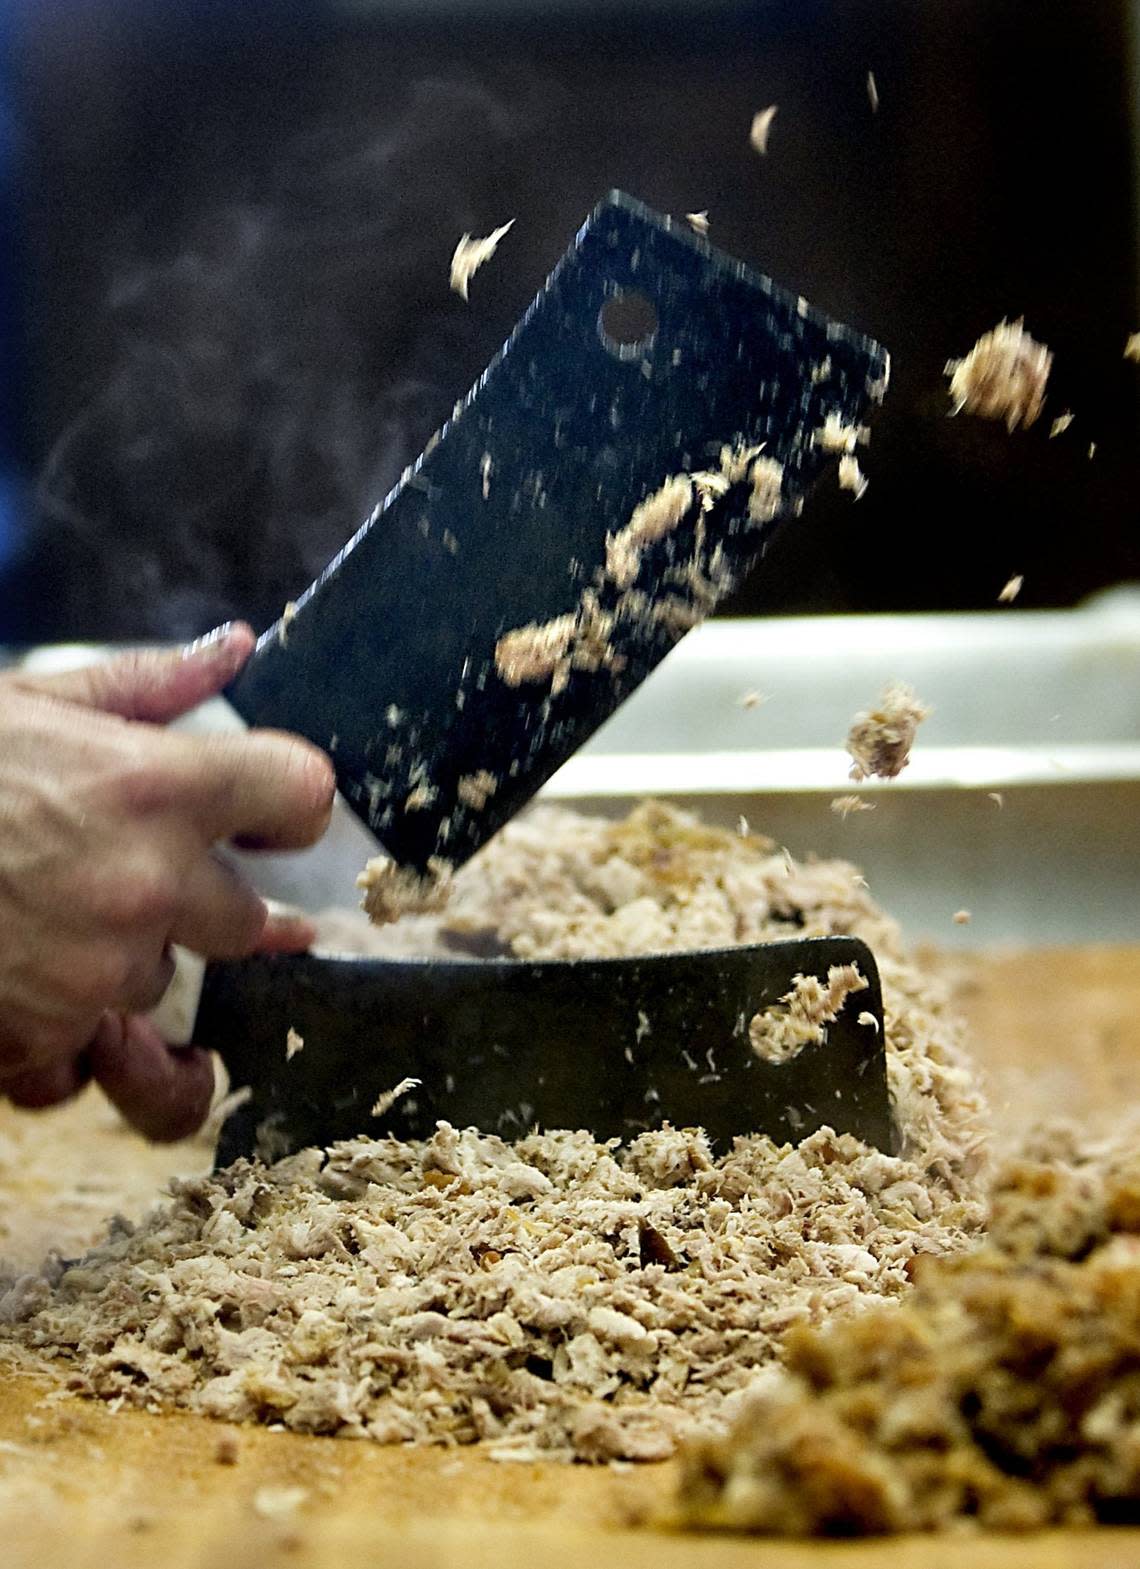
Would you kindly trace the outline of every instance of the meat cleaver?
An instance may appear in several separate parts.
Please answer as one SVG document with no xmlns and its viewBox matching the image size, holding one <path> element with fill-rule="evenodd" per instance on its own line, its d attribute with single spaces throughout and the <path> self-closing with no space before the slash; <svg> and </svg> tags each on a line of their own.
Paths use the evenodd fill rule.
<svg viewBox="0 0 1140 1569">
<path fill-rule="evenodd" d="M 888 385 L 888 354 L 876 343 L 835 322 L 669 218 L 616 191 L 599 203 L 500 352 L 416 462 L 315 582 L 265 635 L 226 695 L 246 722 L 296 731 L 331 754 L 343 796 L 399 867 L 436 877 L 463 864 L 517 811 L 763 555 L 777 521 L 800 510 L 808 488 L 858 434 Z M 272 956 L 209 966 L 171 1040 L 197 1039 L 220 1050 L 235 1083 L 252 1091 L 221 1133 L 219 1161 L 257 1150 L 269 1156 L 367 1131 L 422 1137 L 440 1116 L 506 1133 L 526 1125 L 587 1126 L 604 1137 L 662 1124 L 703 1124 L 720 1140 L 757 1129 L 788 1138 L 826 1123 L 888 1148 L 892 1139 L 877 971 L 865 944 L 839 936 L 696 954 L 592 962 L 408 961 Z M 740 1023 L 788 992 L 796 975 L 856 961 L 869 989 L 846 1003 L 822 1044 L 779 1066 L 757 1063 Z M 369 1114 L 380 1093 L 408 1076 L 423 1081 L 375 1119 Z M 304 1039 L 304 1050 L 286 1062 L 287 1030 Z"/>
</svg>

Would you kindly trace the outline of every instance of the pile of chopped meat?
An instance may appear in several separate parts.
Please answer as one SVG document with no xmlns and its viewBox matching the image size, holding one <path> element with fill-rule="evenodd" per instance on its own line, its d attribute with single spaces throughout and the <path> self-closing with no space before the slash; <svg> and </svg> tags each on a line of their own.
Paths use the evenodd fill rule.
<svg viewBox="0 0 1140 1569">
<path fill-rule="evenodd" d="M 962 1252 L 984 1221 L 982 1111 L 943 995 L 904 955 L 894 923 L 874 904 L 856 870 L 843 862 L 796 863 L 765 839 L 706 828 L 685 814 L 648 804 L 618 824 L 540 808 L 507 829 L 456 877 L 451 906 L 418 926 L 423 945 L 548 958 L 706 947 L 804 934 L 856 933 L 873 945 L 882 977 L 889 1074 L 902 1145 L 893 1157 L 823 1129 L 795 1148 L 755 1135 L 714 1151 L 700 1131 L 664 1129 L 620 1147 L 578 1131 L 536 1131 L 514 1143 L 443 1125 L 424 1143 L 362 1138 L 267 1166 L 242 1161 L 214 1176 L 173 1183 L 171 1200 L 135 1228 L 120 1222 L 87 1258 L 0 1282 L 0 1332 L 10 1346 L 68 1362 L 75 1387 L 103 1397 L 390 1442 L 492 1442 L 497 1454 L 599 1459 L 660 1459 L 696 1427 L 723 1429 L 756 1377 L 775 1361 L 788 1330 L 905 1295 L 917 1257 Z"/>
<path fill-rule="evenodd" d="M 997 1176 L 987 1247 L 965 1256 L 916 1263 L 916 1291 L 903 1306 L 882 1307 L 828 1327 L 798 1329 L 788 1336 L 786 1365 L 743 1410 L 727 1436 L 693 1444 L 685 1452 L 680 1495 L 681 1519 L 690 1526 L 795 1535 L 932 1529 L 970 1518 L 989 1528 L 1017 1530 L 1140 1519 L 1140 1160 L 1133 1139 L 1082 1156 L 1074 1150 L 1011 1162 Z"/>
</svg>

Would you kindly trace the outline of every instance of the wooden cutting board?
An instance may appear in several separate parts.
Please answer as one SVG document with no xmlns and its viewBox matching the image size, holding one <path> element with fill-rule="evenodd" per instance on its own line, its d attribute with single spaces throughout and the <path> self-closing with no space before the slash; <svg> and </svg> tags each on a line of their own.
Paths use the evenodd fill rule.
<svg viewBox="0 0 1140 1569">
<path fill-rule="evenodd" d="M 189 1415 L 154 1416 L 61 1397 L 60 1386 L 42 1373 L 0 1368 L 0 1566 L 61 1565 L 82 1569 L 162 1565 L 164 1569 L 233 1569 L 278 1564 L 317 1569 L 390 1565 L 406 1569 L 587 1569 L 610 1562 L 628 1569 L 824 1569 L 1120 1569 L 1140 1562 L 1140 1531 L 1053 1532 L 1027 1539 L 969 1536 L 847 1544 L 788 1543 L 670 1535 L 643 1525 L 669 1498 L 676 1477 L 674 1465 L 603 1469 L 494 1463 L 475 1452 L 413 1451 L 215 1424 Z M 1106 1127 L 1137 1103 L 1140 1080 L 1140 947 L 1072 949 L 945 959 L 941 967 L 959 995 L 1002 1127 L 1013 1130 L 1042 1115 L 1063 1114 Z M 40 1252 L 55 1232 L 70 1247 L 97 1232 L 108 1195 L 140 1207 L 165 1173 L 202 1167 L 206 1150 L 144 1151 L 90 1100 L 34 1120 L 0 1107 L 0 1252 Z M 235 1464 L 218 1458 L 223 1435 L 237 1443 Z"/>
</svg>

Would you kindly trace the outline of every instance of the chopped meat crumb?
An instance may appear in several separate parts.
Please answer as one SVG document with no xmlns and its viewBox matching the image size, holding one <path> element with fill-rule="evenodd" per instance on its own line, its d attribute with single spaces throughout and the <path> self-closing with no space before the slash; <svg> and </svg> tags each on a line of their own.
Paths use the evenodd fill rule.
<svg viewBox="0 0 1140 1569">
<path fill-rule="evenodd" d="M 290 1027 L 287 1032 L 285 1052 L 287 1061 L 291 1060 L 304 1049 L 304 1040 L 294 1027 Z"/>
<path fill-rule="evenodd" d="M 279 624 L 278 635 L 278 640 L 281 647 L 285 648 L 288 643 L 289 628 L 297 613 L 297 607 L 295 602 L 290 600 L 284 606 Z"/>
<path fill-rule="evenodd" d="M 421 874 L 413 868 L 401 866 L 388 857 L 378 856 L 370 859 L 355 881 L 363 892 L 362 907 L 375 924 L 382 925 L 396 920 L 403 915 L 421 913 L 442 909 L 448 900 L 451 883 L 451 869 L 447 864 L 432 857 L 426 873 Z"/>
<path fill-rule="evenodd" d="M 405 811 L 412 812 L 425 809 L 431 805 L 438 793 L 436 789 L 425 781 L 420 781 L 410 790 L 405 799 L 404 804 Z"/>
<path fill-rule="evenodd" d="M 571 612 L 543 623 L 530 623 L 506 633 L 498 640 L 495 650 L 496 669 L 507 686 L 516 687 L 528 682 L 539 682 L 551 679 L 559 665 L 568 655 L 577 627 L 577 615 Z"/>
<path fill-rule="evenodd" d="M 1003 320 L 995 329 L 983 335 L 964 359 L 946 362 L 945 374 L 951 378 L 950 392 L 954 402 L 953 414 L 963 410 L 987 418 L 1004 420 L 1011 432 L 1020 425 L 1028 427 L 1040 416 L 1052 360 L 1051 351 L 1026 333 L 1021 319 L 1011 324 Z"/>
<path fill-rule="evenodd" d="M 501 241 L 513 225 L 513 219 L 485 237 L 474 239 L 467 233 L 463 234 L 452 256 L 450 272 L 450 288 L 466 301 L 469 297 L 469 283 L 472 275 L 493 256 Z"/>
<path fill-rule="evenodd" d="M 876 709 L 857 714 L 847 737 L 846 748 L 854 761 L 849 775 L 856 783 L 870 776 L 895 778 L 907 765 L 918 726 L 932 711 L 919 700 L 913 689 L 904 682 L 893 682 L 886 688 Z"/>
<path fill-rule="evenodd" d="M 695 552 L 689 561 L 671 566 L 661 582 L 681 585 L 689 597 L 668 591 L 655 598 L 633 586 L 641 568 L 644 551 L 677 529 L 692 507 L 694 490 L 700 498 L 701 512 L 709 510 L 731 485 L 749 480 L 748 519 L 761 525 L 773 520 L 782 510 L 783 465 L 761 455 L 761 446 L 723 446 L 720 453 L 720 470 L 674 475 L 635 508 L 626 526 L 606 538 L 606 572 L 621 593 L 613 610 L 602 610 L 596 587 L 583 589 L 576 609 L 543 623 L 531 623 L 503 634 L 495 645 L 495 668 L 508 686 L 549 682 L 552 697 L 564 690 L 574 669 L 589 671 L 620 667 L 622 656 L 614 652 L 611 637 L 619 621 L 654 621 L 678 637 L 696 625 L 734 584 L 719 549 L 713 549 L 706 564 L 702 559 L 703 524 L 698 516 L 695 531 Z"/>
<path fill-rule="evenodd" d="M 855 964 L 829 967 L 826 986 L 814 975 L 796 975 L 792 987 L 777 1004 L 754 1015 L 748 1026 L 749 1041 L 756 1056 L 767 1063 L 780 1064 L 793 1059 L 808 1045 L 823 1043 L 826 1038 L 825 1026 L 836 1019 L 848 995 L 867 988 L 868 983 Z"/>
<path fill-rule="evenodd" d="M 457 782 L 456 791 L 457 799 L 474 811 L 482 811 L 491 797 L 496 793 L 499 781 L 489 770 L 481 769 L 472 774 L 463 776 Z"/>
<path fill-rule="evenodd" d="M 855 500 L 860 499 L 866 491 L 869 483 L 861 468 L 857 458 L 845 453 L 839 460 L 838 477 L 840 488 L 853 491 Z"/>
<path fill-rule="evenodd" d="M 962 925 L 969 924 L 972 918 L 970 910 L 960 909 L 954 913 L 952 919 L 955 924 Z"/>
<path fill-rule="evenodd" d="M 742 483 L 749 475 L 749 470 L 755 459 L 762 453 L 764 444 L 752 445 L 722 446 L 720 453 L 720 471 L 730 484 Z"/>
<path fill-rule="evenodd" d="M 832 812 L 845 819 L 853 813 L 875 810 L 875 804 L 856 794 L 846 794 L 833 799 L 830 804 Z"/>
<path fill-rule="evenodd" d="M 369 1115 L 373 1118 L 379 1118 L 385 1115 L 400 1098 L 421 1085 L 422 1079 L 407 1077 L 398 1082 L 393 1088 L 380 1094 L 370 1109 Z"/>
<path fill-rule="evenodd" d="M 1012 603 L 1020 593 L 1024 580 L 1023 575 L 1015 575 L 1009 578 L 999 593 L 998 598 L 998 603 Z"/>
<path fill-rule="evenodd" d="M 1124 350 L 1124 358 L 1140 363 L 1140 332 L 1135 332 L 1128 335 Z"/>
<path fill-rule="evenodd" d="M 751 521 L 761 524 L 773 521 L 780 514 L 782 503 L 783 465 L 776 459 L 762 455 L 753 459 L 750 473 L 751 489 L 748 505 L 748 515 Z"/>
<path fill-rule="evenodd" d="M 708 512 L 712 510 L 716 502 L 727 493 L 730 487 L 730 483 L 724 472 L 708 470 L 710 471 L 696 471 L 691 476 L 692 482 L 698 493 L 702 512 Z"/>
<path fill-rule="evenodd" d="M 628 588 L 635 580 L 640 569 L 643 550 L 673 531 L 689 511 L 693 498 L 693 483 L 690 474 L 678 474 L 666 480 L 664 484 L 635 508 L 627 525 L 619 531 L 608 536 L 606 547 L 606 570 L 619 588 Z"/>
<path fill-rule="evenodd" d="M 214 1450 L 214 1459 L 217 1464 L 228 1466 L 236 1465 L 240 1455 L 240 1448 L 236 1437 L 231 1434 L 224 1434 L 218 1440 Z"/>
<path fill-rule="evenodd" d="M 532 623 L 504 634 L 496 644 L 495 655 L 496 668 L 502 680 L 511 687 L 530 682 L 549 682 L 551 694 L 556 695 L 566 688 L 572 669 L 591 671 L 610 665 L 614 657 L 610 642 L 616 619 L 614 613 L 602 610 L 595 590 L 585 589 L 576 610 L 542 624 Z"/>
<path fill-rule="evenodd" d="M 1066 410 L 1052 421 L 1050 432 L 1050 440 L 1055 438 L 1066 431 L 1073 424 L 1074 416 L 1071 411 Z"/>
<path fill-rule="evenodd" d="M 309 1495 L 308 1490 L 303 1487 L 265 1485 L 257 1489 L 253 1499 L 253 1509 L 256 1514 L 265 1519 L 277 1521 L 290 1519 L 306 1501 Z"/>
<path fill-rule="evenodd" d="M 698 1426 L 723 1433 L 750 1384 L 769 1375 L 789 1330 L 907 1295 L 916 1255 L 958 1253 L 975 1237 L 985 1212 L 983 1115 L 946 1002 L 902 950 L 897 930 L 842 862 L 787 863 L 769 840 L 708 827 L 687 814 L 649 803 L 618 823 L 543 806 L 509 825 L 457 874 L 452 905 L 429 921 L 437 931 L 526 959 L 702 948 L 839 932 L 863 936 L 875 950 L 883 985 L 888 1070 L 902 1150 L 894 1157 L 826 1129 L 783 1147 L 757 1134 L 715 1151 L 699 1130 L 664 1128 L 621 1145 L 572 1131 L 542 1130 L 512 1143 L 441 1123 L 428 1141 L 362 1138 L 265 1166 L 255 1160 L 182 1183 L 134 1230 L 116 1230 L 82 1261 L 33 1277 L 0 1275 L 0 1342 L 64 1359 L 77 1388 L 102 1398 L 391 1443 L 488 1443 L 493 1453 L 598 1460 L 659 1458 Z M 641 1022 L 630 1018 L 630 1050 Z"/>
<path fill-rule="evenodd" d="M 772 124 L 779 107 L 774 104 L 755 113 L 751 123 L 749 141 L 754 151 L 761 156 L 766 155 L 768 148 L 768 142 Z"/>
<path fill-rule="evenodd" d="M 748 1400 L 728 1436 L 692 1444 L 684 1453 L 679 1502 L 681 1524 L 787 1535 L 846 1535 L 936 1529 L 970 1521 L 990 1530 L 1031 1531 L 1053 1524 L 1079 1526 L 1140 1518 L 1140 1449 L 1135 1438 L 1140 1392 L 1135 1330 L 1140 1318 L 1140 1164 L 1129 1139 L 1076 1160 L 1013 1161 L 994 1184 L 989 1246 L 956 1259 L 916 1259 L 916 1293 L 902 1306 L 876 1308 L 826 1328 L 796 1327 L 787 1338 L 786 1368 Z"/>
<path fill-rule="evenodd" d="M 845 424 L 834 410 L 827 414 L 823 425 L 812 433 L 812 443 L 830 452 L 853 454 L 858 444 L 866 444 L 869 440 L 870 434 L 869 427 Z"/>
<path fill-rule="evenodd" d="M 707 210 L 686 213 L 686 219 L 695 232 L 702 236 L 707 236 L 709 229 L 709 218 Z"/>
</svg>

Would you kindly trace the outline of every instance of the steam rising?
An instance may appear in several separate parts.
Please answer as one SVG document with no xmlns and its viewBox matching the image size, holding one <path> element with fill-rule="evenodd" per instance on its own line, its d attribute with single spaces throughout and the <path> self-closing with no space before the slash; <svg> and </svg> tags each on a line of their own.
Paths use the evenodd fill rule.
<svg viewBox="0 0 1140 1569">
<path fill-rule="evenodd" d="M 480 86 L 430 79 L 415 85 L 386 127 L 330 125 L 298 135 L 256 192 L 217 193 L 188 217 L 172 256 L 119 245 L 107 297 L 110 372 L 55 444 L 40 478 L 30 595 L 49 607 L 53 627 L 71 635 L 189 637 L 237 614 L 264 625 L 309 582 L 398 478 L 497 345 L 505 322 L 488 309 L 474 322 L 447 291 L 447 260 L 459 231 L 479 232 L 501 187 L 504 158 L 537 119 L 525 106 L 507 110 Z M 145 213 L 134 229 L 146 236 Z"/>
</svg>

